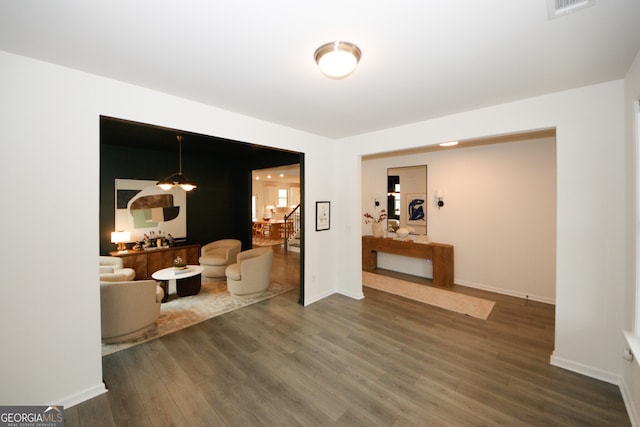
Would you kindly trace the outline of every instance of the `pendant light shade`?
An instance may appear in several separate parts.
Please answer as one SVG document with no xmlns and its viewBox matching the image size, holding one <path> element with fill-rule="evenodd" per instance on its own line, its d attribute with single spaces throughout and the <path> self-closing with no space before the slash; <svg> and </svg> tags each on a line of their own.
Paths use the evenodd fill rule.
<svg viewBox="0 0 640 427">
<path fill-rule="evenodd" d="M 177 137 L 179 144 L 179 172 L 173 174 L 157 182 L 156 185 L 159 188 L 165 191 L 169 191 L 175 186 L 179 186 L 186 191 L 190 191 L 198 187 L 192 182 L 183 174 L 182 169 L 182 152 L 181 145 L 183 137 L 179 135 Z"/>
<path fill-rule="evenodd" d="M 348 42 L 337 41 L 321 45 L 314 53 L 315 60 L 323 74 L 332 79 L 341 79 L 346 77 L 354 71 L 361 57 L 361 51 L 357 46 Z"/>
</svg>

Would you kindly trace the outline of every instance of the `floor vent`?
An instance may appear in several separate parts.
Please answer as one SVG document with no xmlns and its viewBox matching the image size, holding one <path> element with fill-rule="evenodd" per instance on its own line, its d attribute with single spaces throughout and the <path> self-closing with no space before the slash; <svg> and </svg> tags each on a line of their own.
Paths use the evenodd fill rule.
<svg viewBox="0 0 640 427">
<path fill-rule="evenodd" d="M 563 16 L 581 9 L 591 6 L 595 3 L 595 0 L 547 0 L 548 11 L 549 19 L 558 17 Z"/>
</svg>

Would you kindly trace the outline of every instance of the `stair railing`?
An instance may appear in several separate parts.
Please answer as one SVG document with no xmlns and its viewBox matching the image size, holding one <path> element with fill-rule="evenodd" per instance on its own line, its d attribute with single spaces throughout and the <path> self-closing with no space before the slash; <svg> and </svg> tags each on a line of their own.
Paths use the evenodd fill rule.
<svg viewBox="0 0 640 427">
<path fill-rule="evenodd" d="M 286 252 L 288 249 L 288 243 L 292 236 L 296 235 L 300 229 L 301 218 L 300 209 L 300 204 L 298 204 L 289 214 L 285 214 L 284 219 L 284 248 Z"/>
</svg>

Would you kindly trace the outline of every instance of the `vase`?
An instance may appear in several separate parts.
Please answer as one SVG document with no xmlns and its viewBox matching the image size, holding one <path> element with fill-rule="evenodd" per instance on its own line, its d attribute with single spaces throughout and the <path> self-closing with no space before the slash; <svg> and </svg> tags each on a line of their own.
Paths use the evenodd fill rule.
<svg viewBox="0 0 640 427">
<path fill-rule="evenodd" d="M 372 228 L 374 238 L 375 237 L 382 237 L 383 235 L 382 223 L 376 222 L 377 223 L 372 223 Z"/>
</svg>

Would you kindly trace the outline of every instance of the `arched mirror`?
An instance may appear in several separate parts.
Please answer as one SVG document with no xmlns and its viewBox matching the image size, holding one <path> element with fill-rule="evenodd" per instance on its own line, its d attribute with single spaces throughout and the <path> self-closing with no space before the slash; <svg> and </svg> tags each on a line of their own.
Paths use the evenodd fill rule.
<svg viewBox="0 0 640 427">
<path fill-rule="evenodd" d="M 394 231 L 401 227 L 409 228 L 416 234 L 427 234 L 427 206 L 426 202 L 427 190 L 427 165 L 416 166 L 389 168 L 387 172 L 388 180 L 387 207 L 388 216 L 387 223 L 388 231 Z"/>
</svg>

